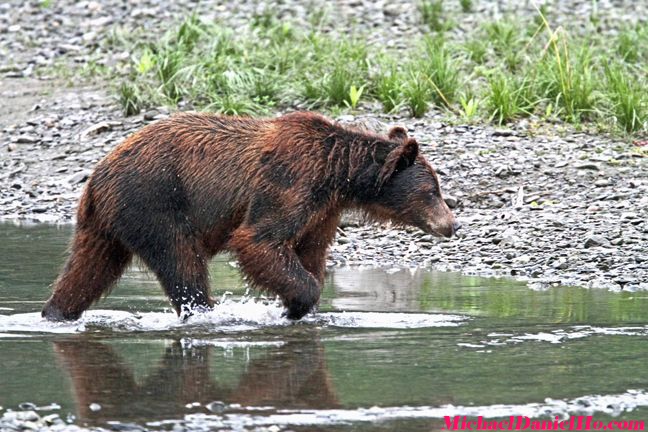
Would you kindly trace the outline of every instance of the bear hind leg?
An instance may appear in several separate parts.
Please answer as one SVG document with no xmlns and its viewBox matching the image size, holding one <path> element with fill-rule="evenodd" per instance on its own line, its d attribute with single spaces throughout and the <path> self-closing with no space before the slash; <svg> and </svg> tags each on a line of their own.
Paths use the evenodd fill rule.
<svg viewBox="0 0 648 432">
<path fill-rule="evenodd" d="M 110 239 L 91 228 L 78 228 L 74 236 L 70 254 L 62 272 L 55 282 L 53 292 L 51 296 L 42 309 L 42 316 L 52 321 L 69 320 L 75 320 L 104 294 L 108 291 L 119 278 L 131 260 L 132 254 L 123 244 L 116 240 Z"/>
<path fill-rule="evenodd" d="M 213 305 L 209 295 L 207 262 L 208 254 L 193 237 L 177 234 L 165 238 L 157 237 L 156 246 L 145 248 L 141 251 L 137 252 L 144 262 L 155 274 L 178 315 L 185 318 L 191 315 L 193 311 L 209 310 Z"/>
</svg>

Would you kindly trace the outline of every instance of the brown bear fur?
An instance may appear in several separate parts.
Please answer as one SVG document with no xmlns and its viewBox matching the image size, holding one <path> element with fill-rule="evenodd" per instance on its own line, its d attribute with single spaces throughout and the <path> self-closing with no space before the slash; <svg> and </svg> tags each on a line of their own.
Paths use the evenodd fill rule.
<svg viewBox="0 0 648 432">
<path fill-rule="evenodd" d="M 76 319 L 115 283 L 136 253 L 156 275 L 178 314 L 212 306 L 208 291 L 207 262 L 213 255 L 226 250 L 237 256 L 243 273 L 255 286 L 281 296 L 290 319 L 299 319 L 318 302 L 324 275 L 327 248 L 333 242 L 341 211 L 351 208 L 361 209 L 374 218 L 418 227 L 434 234 L 451 236 L 458 225 L 443 199 L 435 172 L 419 153 L 418 144 L 400 127 L 393 128 L 387 137 L 341 127 L 317 114 L 295 113 L 272 119 L 228 117 L 202 113 L 182 113 L 144 127 L 121 143 L 98 164 L 81 195 L 70 256 L 42 313 L 49 319 Z"/>
</svg>

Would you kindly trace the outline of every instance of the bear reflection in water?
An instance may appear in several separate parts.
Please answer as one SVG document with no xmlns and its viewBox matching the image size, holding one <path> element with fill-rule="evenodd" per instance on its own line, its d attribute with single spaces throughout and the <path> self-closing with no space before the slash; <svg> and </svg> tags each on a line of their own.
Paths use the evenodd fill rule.
<svg viewBox="0 0 648 432">
<path fill-rule="evenodd" d="M 83 336 L 52 343 L 57 359 L 68 372 L 72 384 L 78 419 L 81 424 L 100 425 L 112 420 L 123 422 L 136 422 L 169 419 L 181 419 L 187 414 L 197 412 L 210 413 L 203 405 L 216 401 L 254 407 L 271 406 L 280 408 L 313 409 L 334 408 L 338 406 L 336 396 L 329 379 L 319 338 L 289 342 L 281 346 L 261 347 L 266 353 L 260 358 L 249 361 L 240 377 L 230 376 L 240 372 L 219 366 L 223 348 L 206 345 L 188 346 L 177 339 L 167 347 L 153 372 L 137 380 L 134 367 L 118 354 L 112 345 Z M 101 410 L 92 411 L 90 404 L 100 404 Z M 201 402 L 199 407 L 187 408 L 186 404 Z"/>
</svg>

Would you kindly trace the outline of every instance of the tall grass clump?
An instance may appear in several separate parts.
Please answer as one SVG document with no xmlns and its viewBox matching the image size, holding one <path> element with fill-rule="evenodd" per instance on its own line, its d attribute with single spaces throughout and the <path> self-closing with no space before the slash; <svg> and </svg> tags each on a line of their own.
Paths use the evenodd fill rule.
<svg viewBox="0 0 648 432">
<path fill-rule="evenodd" d="M 488 90 L 486 94 L 486 105 L 491 119 L 501 125 L 517 118 L 530 115 L 533 108 L 534 102 L 532 99 L 531 83 L 528 77 L 511 77 L 497 72 L 488 77 Z"/>
<path fill-rule="evenodd" d="M 403 80 L 402 74 L 398 70 L 396 62 L 391 59 L 387 59 L 379 62 L 379 69 L 374 78 L 374 93 L 376 98 L 382 105 L 384 112 L 389 113 L 397 109 L 401 103 Z"/>
<path fill-rule="evenodd" d="M 616 47 L 617 53 L 621 56 L 623 60 L 628 62 L 633 63 L 637 61 L 639 57 L 638 39 L 636 34 L 630 30 L 624 30 L 617 35 Z"/>
<path fill-rule="evenodd" d="M 183 60 L 182 51 L 173 49 L 168 49 L 158 54 L 156 61 L 156 73 L 160 84 L 159 91 L 172 103 L 176 103 L 179 99 L 181 93 L 179 75 L 181 71 Z"/>
<path fill-rule="evenodd" d="M 365 45 L 354 39 L 336 40 L 328 39 L 318 36 L 311 36 L 308 41 L 310 45 L 307 50 L 311 53 L 306 54 L 307 64 L 301 64 L 297 70 L 296 82 L 303 84 L 302 95 L 317 106 L 330 106 L 343 107 L 353 105 L 351 87 L 358 89 L 366 85 L 369 79 L 368 58 L 368 52 Z"/>
<path fill-rule="evenodd" d="M 410 64 L 408 68 L 403 86 L 403 101 L 411 116 L 417 118 L 421 117 L 428 111 L 431 98 L 431 94 L 433 90 L 431 87 L 429 78 L 417 68 L 414 64 Z"/>
<path fill-rule="evenodd" d="M 431 96 L 432 101 L 437 105 L 449 107 L 455 100 L 459 84 L 459 78 L 460 72 L 458 63 L 442 38 L 436 37 L 425 37 L 423 47 L 423 56 L 418 60 L 417 64 L 432 89 Z"/>
<path fill-rule="evenodd" d="M 545 97 L 557 110 L 559 117 L 569 122 L 578 123 L 584 118 L 591 118 L 594 111 L 596 101 L 595 72 L 591 63 L 591 53 L 586 45 L 578 48 L 571 48 L 565 43 L 560 45 L 556 44 L 538 64 L 538 85 L 541 90 L 541 96 Z"/>
<path fill-rule="evenodd" d="M 615 44 L 616 52 L 625 62 L 632 63 L 636 63 L 642 61 L 648 61 L 648 52 L 646 48 L 648 45 L 648 30 L 644 26 L 638 25 L 633 28 L 628 28 L 621 30 L 617 36 Z"/>
<path fill-rule="evenodd" d="M 569 39 L 567 33 L 561 29 L 553 31 L 543 15 L 541 14 L 545 29 L 548 36 L 548 42 L 537 64 L 536 77 L 540 91 L 540 96 L 544 98 L 557 109 L 558 116 L 567 122 L 578 123 L 583 119 L 587 119 L 593 116 L 597 100 L 596 89 L 596 71 L 592 63 L 592 52 L 587 41 L 577 43 Z"/>
<path fill-rule="evenodd" d="M 443 0 L 420 0 L 418 4 L 418 10 L 420 14 L 422 23 L 428 27 L 432 32 L 443 32 L 449 29 L 451 25 L 446 16 L 444 16 Z"/>
<path fill-rule="evenodd" d="M 472 11 L 473 7 L 473 1 L 471 0 L 460 0 L 460 4 L 461 8 L 464 13 L 468 13 Z"/>
<path fill-rule="evenodd" d="M 330 71 L 325 86 L 328 96 L 329 101 L 336 106 L 352 105 L 351 94 L 351 88 L 354 86 L 358 88 L 364 85 L 368 80 L 368 53 L 365 44 L 355 40 L 349 40 L 336 43 L 331 51 L 331 58 L 325 60 L 328 64 L 330 62 L 334 64 Z"/>
<path fill-rule="evenodd" d="M 118 100 L 121 107 L 122 111 L 125 116 L 130 116 L 139 113 L 142 107 L 142 105 L 138 91 L 137 87 L 126 82 L 124 82 L 118 86 Z"/>
<path fill-rule="evenodd" d="M 466 52 L 470 60 L 477 64 L 481 64 L 485 63 L 486 58 L 488 51 L 488 45 L 479 37 L 468 39 L 463 46 L 464 51 Z"/>
<path fill-rule="evenodd" d="M 617 125 L 627 133 L 631 133 L 639 131 L 647 127 L 648 117 L 648 98 L 646 95 L 646 87 L 642 88 L 641 83 L 619 65 L 614 64 L 610 66 L 606 66 L 605 70 L 607 89 L 607 94 L 609 98 L 611 113 Z"/>
<path fill-rule="evenodd" d="M 489 43 L 498 59 L 501 59 L 510 71 L 516 71 L 521 63 L 521 59 L 520 52 L 522 48 L 520 35 L 521 31 L 517 23 L 509 18 L 505 18 L 491 22 L 488 22 L 483 25 L 483 31 L 485 39 Z"/>
<path fill-rule="evenodd" d="M 414 117 L 420 117 L 428 111 L 429 103 L 433 103 L 438 106 L 445 107 L 450 107 L 455 100 L 459 83 L 459 73 L 458 64 L 447 47 L 443 39 L 438 37 L 425 37 L 417 57 L 409 62 L 406 67 L 407 72 L 404 77 L 403 90 L 403 103 Z"/>
</svg>

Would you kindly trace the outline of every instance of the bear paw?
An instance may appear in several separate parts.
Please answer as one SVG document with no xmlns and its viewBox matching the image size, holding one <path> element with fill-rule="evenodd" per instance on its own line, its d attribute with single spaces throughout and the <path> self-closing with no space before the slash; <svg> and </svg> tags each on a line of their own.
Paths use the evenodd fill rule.
<svg viewBox="0 0 648 432">
<path fill-rule="evenodd" d="M 311 311 L 319 299 L 306 295 L 302 295 L 294 298 L 289 301 L 285 302 L 287 310 L 281 315 L 286 317 L 291 320 L 299 320 Z"/>
<path fill-rule="evenodd" d="M 53 322 L 64 321 L 74 321 L 80 318 L 82 312 L 76 313 L 71 313 L 62 311 L 61 309 L 54 305 L 49 300 L 44 306 L 41 313 L 41 316 L 49 321 L 55 321 Z"/>
</svg>

